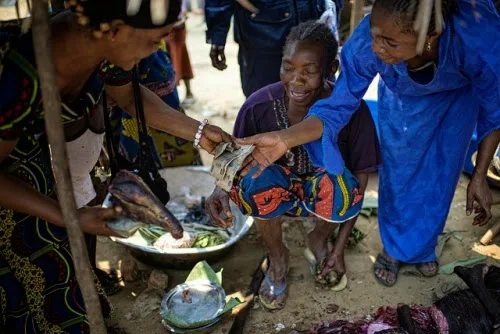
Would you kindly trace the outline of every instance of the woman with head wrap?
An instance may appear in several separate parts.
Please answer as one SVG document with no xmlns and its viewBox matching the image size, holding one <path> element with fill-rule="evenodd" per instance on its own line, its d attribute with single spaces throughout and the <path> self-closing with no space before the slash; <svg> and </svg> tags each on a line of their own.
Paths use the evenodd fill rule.
<svg viewBox="0 0 500 334">
<path fill-rule="evenodd" d="M 45 126 L 31 33 L 0 43 L 0 185 L 0 332 L 45 333 L 84 333 L 89 331 L 85 307 L 75 273 L 67 236 L 59 205 L 56 199 L 53 179 L 45 136 Z M 63 108 L 63 117 L 66 127 L 73 127 L 75 136 L 88 130 L 104 89 L 113 100 L 129 113 L 135 114 L 132 86 L 129 81 L 130 71 L 135 64 L 155 51 L 162 40 L 172 28 L 180 11 L 180 1 L 169 1 L 166 23 L 157 26 L 152 22 L 149 1 L 143 1 L 136 16 L 127 16 L 125 0 L 95 0 L 79 1 L 71 0 L 72 11 L 62 12 L 52 18 L 52 51 Z M 211 153 L 217 143 L 230 138 L 225 132 L 211 125 L 202 126 L 196 121 L 170 108 L 153 93 L 141 86 L 145 115 L 150 126 L 191 141 L 198 137 L 200 146 Z M 118 214 L 115 209 L 81 208 L 78 213 L 82 230 L 88 234 L 113 235 L 104 222 Z M 108 318 L 112 310 L 102 289 L 96 281 L 101 298 L 103 312 Z"/>
</svg>

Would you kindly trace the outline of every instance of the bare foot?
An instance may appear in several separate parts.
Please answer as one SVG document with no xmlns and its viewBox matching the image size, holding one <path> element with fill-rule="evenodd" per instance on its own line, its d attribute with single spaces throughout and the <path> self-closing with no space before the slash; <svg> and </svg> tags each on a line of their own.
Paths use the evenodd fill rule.
<svg viewBox="0 0 500 334">
<path fill-rule="evenodd" d="M 266 274 L 266 277 L 262 283 L 259 292 L 260 300 L 264 307 L 272 310 L 275 309 L 282 309 L 285 305 L 286 301 L 288 297 L 287 282 L 288 265 L 286 256 L 279 258 L 270 258 L 270 265 Z"/>
<path fill-rule="evenodd" d="M 332 271 L 336 273 L 336 276 L 339 280 L 346 272 L 345 265 L 344 250 L 338 250 L 334 248 L 330 254 L 329 254 L 321 274 L 318 278 L 322 279 L 327 276 L 328 273 Z"/>
<path fill-rule="evenodd" d="M 325 259 L 329 255 L 328 243 L 328 239 L 331 234 L 336 227 L 336 224 L 327 223 L 321 220 L 317 219 L 315 228 L 308 236 L 308 246 L 310 250 L 311 250 L 317 261 L 319 263 Z"/>
<path fill-rule="evenodd" d="M 421 263 L 416 266 L 420 273 L 426 277 L 432 277 L 437 275 L 438 274 L 439 266 L 437 262 L 435 261 L 430 261 L 432 262 L 427 262 Z"/>
</svg>

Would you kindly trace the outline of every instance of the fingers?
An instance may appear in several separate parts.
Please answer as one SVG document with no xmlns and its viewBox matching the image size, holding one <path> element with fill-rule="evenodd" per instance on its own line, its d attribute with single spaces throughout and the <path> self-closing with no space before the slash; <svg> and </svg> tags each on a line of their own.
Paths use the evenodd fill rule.
<svg viewBox="0 0 500 334">
<path fill-rule="evenodd" d="M 99 218 L 105 221 L 118 217 L 123 211 L 123 210 L 121 207 L 117 206 L 114 207 L 106 208 L 99 209 L 98 215 L 99 213 Z"/>
<path fill-rule="evenodd" d="M 467 196 L 466 209 L 466 215 L 469 216 L 471 215 L 473 208 L 474 200 L 474 196 L 468 192 Z"/>
<path fill-rule="evenodd" d="M 240 175 L 244 177 L 245 176 L 258 164 L 254 159 L 251 159 L 244 167 L 240 169 Z"/>
<path fill-rule="evenodd" d="M 123 238 L 122 236 L 110 228 L 106 225 L 105 226 L 102 234 L 103 236 L 112 237 Z"/>
<path fill-rule="evenodd" d="M 255 14 L 259 12 L 258 8 L 257 8 L 248 0 L 236 0 L 240 5 L 249 11 Z"/>
<path fill-rule="evenodd" d="M 212 45 L 211 50 L 209 55 L 211 59 L 212 62 L 212 66 L 216 68 L 221 71 L 226 69 L 227 67 L 226 62 L 226 58 L 224 52 L 224 48 L 225 47 L 221 46 Z"/>
<path fill-rule="evenodd" d="M 221 202 L 220 203 L 222 207 L 222 209 L 228 219 L 226 220 L 231 220 L 234 218 L 230 207 L 229 196 L 225 196 L 219 200 L 221 200 Z"/>
<path fill-rule="evenodd" d="M 240 167 L 240 175 L 245 176 L 241 174 L 243 173 L 242 172 L 248 164 L 249 164 L 254 160 L 252 156 L 253 155 L 250 155 L 246 157 Z"/>
<path fill-rule="evenodd" d="M 244 145 L 251 145 L 255 144 L 257 140 L 256 139 L 257 136 L 254 136 L 246 138 L 237 138 L 234 140 L 237 144 Z"/>
<path fill-rule="evenodd" d="M 220 133 L 222 138 L 222 142 L 231 142 L 233 141 L 233 137 L 221 129 L 220 128 Z"/>
<path fill-rule="evenodd" d="M 222 220 L 221 214 L 222 210 L 220 204 L 219 206 L 218 200 L 211 198 L 209 198 L 206 203 L 205 207 L 205 211 L 207 212 L 212 223 L 213 224 L 217 226 L 222 228 L 226 228 L 226 223 L 223 218 Z"/>
<path fill-rule="evenodd" d="M 268 166 L 265 166 L 261 164 L 260 164 L 258 169 L 253 173 L 252 178 L 253 179 L 254 179 L 258 178 L 267 167 Z"/>
<path fill-rule="evenodd" d="M 479 214 L 474 217 L 473 225 L 483 226 L 487 224 L 491 219 L 492 217 L 491 212 L 492 211 L 484 209 L 486 210 L 478 210 Z"/>
</svg>

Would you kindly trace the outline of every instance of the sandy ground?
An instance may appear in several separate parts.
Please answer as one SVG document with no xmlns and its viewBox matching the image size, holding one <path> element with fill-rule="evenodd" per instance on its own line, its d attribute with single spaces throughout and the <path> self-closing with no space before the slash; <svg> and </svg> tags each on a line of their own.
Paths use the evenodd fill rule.
<svg viewBox="0 0 500 334">
<path fill-rule="evenodd" d="M 281 332 L 287 333 L 293 328 L 308 328 L 312 323 L 339 318 L 349 318 L 368 315 L 381 305 L 395 305 L 399 303 L 431 303 L 433 293 L 439 289 L 443 283 L 456 281 L 456 277 L 443 275 L 428 279 L 415 276 L 412 266 L 404 267 L 396 287 L 388 289 L 377 283 L 372 275 L 372 264 L 381 247 L 376 217 L 366 218 L 360 217 L 357 227 L 367 235 L 361 243 L 345 252 L 349 282 L 346 290 L 336 293 L 323 290 L 315 284 L 309 272 L 309 266 L 302 254 L 305 242 L 297 221 L 289 221 L 284 224 L 285 237 L 290 251 L 289 299 L 286 308 L 279 312 L 269 313 L 260 308 L 252 310 L 244 333 L 275 333 L 280 325 L 284 326 Z M 191 15 L 188 21 L 188 46 L 195 75 L 191 85 L 198 102 L 187 112 L 197 119 L 207 118 L 227 131 L 231 130 L 238 111 L 244 99 L 240 86 L 237 58 L 237 46 L 229 36 L 226 52 L 228 69 L 222 73 L 212 67 L 208 56 L 209 48 L 205 41 L 205 27 L 202 16 Z M 254 227 L 241 242 L 223 259 L 214 265 L 215 269 L 224 268 L 224 287 L 227 293 L 237 296 L 246 290 L 251 280 L 251 276 L 264 252 L 259 234 Z M 476 251 L 471 248 L 488 227 L 475 228 L 471 226 L 471 219 L 465 216 L 465 190 L 469 179 L 462 177 L 458 186 L 446 227 L 447 231 L 458 231 L 463 238 L 461 242 L 454 239 L 449 241 L 440 260 L 442 264 L 476 255 Z M 125 283 L 125 288 L 111 299 L 118 313 L 113 323 L 128 333 L 166 333 L 157 312 L 146 314 L 141 320 L 130 319 L 129 315 L 137 297 L 146 287 L 145 279 L 134 283 Z M 118 268 L 128 251 L 108 239 L 100 239 L 98 247 L 98 261 L 103 268 Z M 189 271 L 167 270 L 169 277 L 169 287 L 173 287 L 185 279 Z M 228 316 L 210 333 L 227 333 L 232 323 L 232 316 Z M 495 245 L 485 250 L 491 257 L 488 261 L 495 264 L 500 257 L 500 250 Z M 370 190 L 377 191 L 377 175 L 372 175 L 369 186 Z M 339 312 L 328 315 L 327 309 L 330 304 L 339 305 Z M 499 219 L 500 209 L 498 205 L 494 210 L 495 222 Z M 4 18 L 11 13 L 0 10 L 0 17 Z M 210 165 L 210 156 L 203 155 L 204 162 Z M 180 96 L 184 96 L 184 88 L 180 87 Z M 152 268 L 140 266 L 146 272 Z"/>
</svg>

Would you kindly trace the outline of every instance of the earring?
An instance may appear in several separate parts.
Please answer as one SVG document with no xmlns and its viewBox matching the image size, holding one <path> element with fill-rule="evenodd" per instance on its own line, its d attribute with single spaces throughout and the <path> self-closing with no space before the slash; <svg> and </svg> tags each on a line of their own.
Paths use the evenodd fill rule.
<svg viewBox="0 0 500 334">
<path fill-rule="evenodd" d="M 431 49 L 431 44 L 432 43 L 428 42 L 426 47 L 426 51 L 430 52 L 432 48 Z"/>
</svg>

